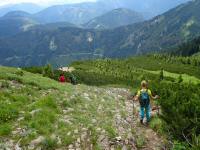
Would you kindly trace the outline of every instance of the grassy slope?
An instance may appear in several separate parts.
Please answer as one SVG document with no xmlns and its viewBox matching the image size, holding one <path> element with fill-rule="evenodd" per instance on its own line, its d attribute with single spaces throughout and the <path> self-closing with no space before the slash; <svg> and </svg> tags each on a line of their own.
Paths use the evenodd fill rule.
<svg viewBox="0 0 200 150">
<path fill-rule="evenodd" d="M 156 59 L 152 56 L 142 56 L 140 57 L 134 57 L 129 60 L 129 62 L 133 63 L 135 67 L 136 67 L 148 70 L 156 71 L 161 69 L 162 68 L 167 71 L 172 73 L 181 74 L 186 74 L 200 78 L 200 70 L 196 67 L 190 65 L 186 65 L 179 63 L 173 63 L 167 62 L 163 60 L 159 59 Z"/>
<path fill-rule="evenodd" d="M 104 91 L 98 91 L 94 88 L 90 88 L 82 85 L 76 87 L 66 84 L 60 84 L 57 82 L 41 76 L 25 72 L 23 76 L 17 75 L 19 70 L 12 68 L 0 67 L 0 81 L 1 85 L 0 98 L 0 117 L 1 123 L 0 136 L 1 146 L 2 146 L 6 138 L 12 139 L 16 143 L 20 140 L 21 146 L 25 148 L 31 141 L 41 135 L 45 138 L 45 142 L 41 145 L 45 150 L 45 146 L 52 148 L 57 145 L 54 140 L 50 139 L 51 136 L 58 135 L 62 142 L 60 147 L 69 145 L 75 141 L 83 128 L 91 128 L 92 132 L 92 138 L 94 138 L 94 143 L 96 144 L 95 136 L 97 133 L 96 129 L 99 127 L 104 128 L 110 136 L 115 136 L 115 132 L 112 128 L 112 119 L 114 114 L 111 110 L 115 107 L 115 100 Z M 104 99 L 101 103 L 103 110 L 96 111 L 99 105 L 99 100 Z M 98 122 L 95 120 L 101 120 Z"/>
<path fill-rule="evenodd" d="M 191 83 L 190 82 L 195 84 L 199 84 L 200 83 L 200 79 L 196 77 L 188 75 L 189 74 L 182 74 L 182 76 L 183 82 L 187 83 Z M 168 72 L 169 71 L 164 71 L 164 76 L 166 77 L 170 77 L 176 79 L 178 79 L 180 75 L 180 74 Z M 156 75 L 160 74 L 160 71 L 154 71 L 144 70 L 146 71 L 153 74 L 157 74 Z"/>
<path fill-rule="evenodd" d="M 200 72 L 199 68 L 191 65 L 187 65 L 177 62 L 168 62 L 162 59 L 156 59 L 152 56 L 142 56 L 138 57 L 133 57 L 128 59 L 120 60 L 101 60 L 81 62 L 76 62 L 71 65 L 76 68 L 75 74 L 85 83 L 93 85 L 108 85 L 110 84 L 127 85 L 135 88 L 139 86 L 141 80 L 143 79 L 154 80 L 159 79 L 159 74 L 162 67 L 165 70 L 164 75 L 165 79 L 169 81 L 177 81 L 180 74 L 182 74 L 183 82 L 187 82 L 200 83 Z"/>
<path fill-rule="evenodd" d="M 15 147 L 20 147 L 24 149 L 31 148 L 54 149 L 59 148 L 63 149 L 74 148 L 82 148 L 84 149 L 92 146 L 92 149 L 105 148 L 99 147 L 105 144 L 109 145 L 109 142 L 113 141 L 116 137 L 120 135 L 122 139 L 126 139 L 130 132 L 136 133 L 126 121 L 127 117 L 134 119 L 132 112 L 132 109 L 127 109 L 131 111 L 128 113 L 125 107 L 125 100 L 126 96 L 120 96 L 119 93 L 114 90 L 104 88 L 90 87 L 82 85 L 73 86 L 69 84 L 61 84 L 55 81 L 37 74 L 33 74 L 13 68 L 0 67 L 0 149 L 7 148 L 13 149 Z M 146 140 L 146 137 L 141 133 L 137 131 L 137 135 L 135 134 L 137 140 L 136 145 L 140 147 L 146 144 L 150 144 L 154 148 L 154 142 L 150 140 Z M 115 121 L 120 117 L 122 121 L 117 121 L 122 125 L 117 125 Z M 114 144 L 115 148 L 120 148 L 120 146 Z M 129 108 L 133 108 L 132 105 L 128 104 Z M 140 126 L 136 129 L 140 131 Z M 100 140 L 104 139 L 102 144 Z M 136 121 L 135 121 L 135 128 L 137 123 Z M 140 132 L 144 132 L 143 128 Z M 159 142 L 159 137 L 156 137 Z"/>
</svg>

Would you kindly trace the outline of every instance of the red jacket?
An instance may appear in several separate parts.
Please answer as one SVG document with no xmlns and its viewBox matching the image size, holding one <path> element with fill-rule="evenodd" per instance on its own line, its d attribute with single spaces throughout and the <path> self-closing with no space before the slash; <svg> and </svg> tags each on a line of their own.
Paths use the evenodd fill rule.
<svg viewBox="0 0 200 150">
<path fill-rule="evenodd" d="M 60 76 L 59 80 L 61 83 L 65 82 L 65 76 Z"/>
</svg>

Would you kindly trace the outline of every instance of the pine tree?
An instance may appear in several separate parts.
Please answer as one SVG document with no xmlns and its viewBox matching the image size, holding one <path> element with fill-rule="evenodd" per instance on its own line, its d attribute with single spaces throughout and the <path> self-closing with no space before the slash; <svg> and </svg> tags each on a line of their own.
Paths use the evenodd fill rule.
<svg viewBox="0 0 200 150">
<path fill-rule="evenodd" d="M 53 78 L 54 75 L 52 66 L 50 65 L 52 64 L 48 64 L 44 67 L 43 72 L 43 76 Z"/>
<path fill-rule="evenodd" d="M 183 81 L 182 75 L 180 74 L 178 78 L 178 83 L 182 83 Z"/>
<path fill-rule="evenodd" d="M 164 69 L 162 68 L 160 72 L 160 74 L 159 78 L 161 81 L 164 80 Z"/>
</svg>

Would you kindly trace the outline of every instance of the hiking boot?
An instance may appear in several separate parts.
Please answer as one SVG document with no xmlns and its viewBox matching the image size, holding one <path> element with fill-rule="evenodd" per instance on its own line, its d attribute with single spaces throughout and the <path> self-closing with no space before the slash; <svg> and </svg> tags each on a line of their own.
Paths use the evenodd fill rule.
<svg viewBox="0 0 200 150">
<path fill-rule="evenodd" d="M 146 126 L 149 126 L 150 120 L 146 122 Z"/>
</svg>

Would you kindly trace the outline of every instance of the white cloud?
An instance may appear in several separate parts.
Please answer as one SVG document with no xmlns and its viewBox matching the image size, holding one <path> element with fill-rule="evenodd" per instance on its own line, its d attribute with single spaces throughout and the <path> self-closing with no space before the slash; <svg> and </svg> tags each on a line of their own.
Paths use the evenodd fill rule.
<svg viewBox="0 0 200 150">
<path fill-rule="evenodd" d="M 78 3 L 88 1 L 97 1 L 95 0 L 0 0 L 0 5 L 12 4 L 21 3 L 25 3 L 23 2 L 27 3 L 32 2 L 30 3 L 35 3 L 41 5 L 48 5 L 57 4 L 72 3 Z"/>
</svg>

